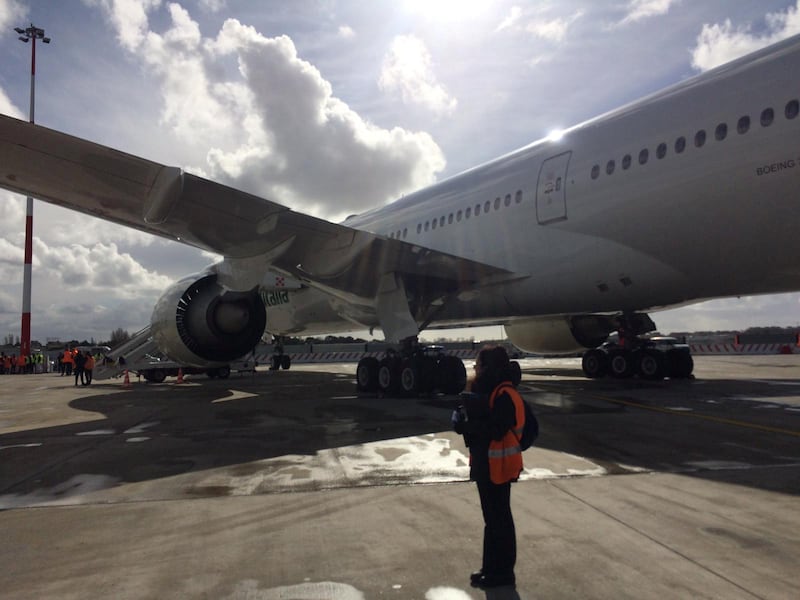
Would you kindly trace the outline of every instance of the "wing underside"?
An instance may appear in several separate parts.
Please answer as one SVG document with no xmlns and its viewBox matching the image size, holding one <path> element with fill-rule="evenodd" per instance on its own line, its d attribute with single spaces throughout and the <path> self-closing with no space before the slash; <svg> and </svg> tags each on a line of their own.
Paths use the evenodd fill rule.
<svg viewBox="0 0 800 600">
<path fill-rule="evenodd" d="M 266 256 L 271 267 L 350 302 L 368 305 L 375 301 L 383 274 L 394 274 L 411 283 L 406 287 L 419 303 L 433 303 L 451 294 L 518 277 L 503 269 L 305 215 L 274 202 L 169 167 L 30 123 L 0 115 L 0 186 L 22 194 L 223 255 L 232 260 Z"/>
</svg>

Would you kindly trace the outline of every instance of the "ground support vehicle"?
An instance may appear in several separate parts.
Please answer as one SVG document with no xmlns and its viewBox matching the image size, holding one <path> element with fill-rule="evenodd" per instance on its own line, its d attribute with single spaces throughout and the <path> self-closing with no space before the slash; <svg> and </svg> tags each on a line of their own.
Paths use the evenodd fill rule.
<svg viewBox="0 0 800 600">
<path fill-rule="evenodd" d="M 628 378 L 635 375 L 648 380 L 658 380 L 668 377 L 674 379 L 692 377 L 694 365 L 689 346 L 672 337 L 660 336 L 632 338 L 630 342 L 624 345 L 614 342 L 607 342 L 599 347 L 585 352 L 582 358 L 582 367 L 585 375 L 590 378 L 600 378 L 607 375 L 617 378 Z"/>
<path fill-rule="evenodd" d="M 229 365 L 211 368 L 207 368 L 184 366 L 179 365 L 171 361 L 153 361 L 143 368 L 139 368 L 136 372 L 148 382 L 157 383 L 161 383 L 169 376 L 178 376 L 180 370 L 182 375 L 197 374 L 204 374 L 211 378 L 227 379 L 230 375 L 231 369 Z"/>
</svg>

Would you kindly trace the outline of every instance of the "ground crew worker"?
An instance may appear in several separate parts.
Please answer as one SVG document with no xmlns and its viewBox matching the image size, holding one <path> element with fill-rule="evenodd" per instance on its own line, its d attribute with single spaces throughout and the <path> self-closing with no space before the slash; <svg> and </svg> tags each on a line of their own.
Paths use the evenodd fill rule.
<svg viewBox="0 0 800 600">
<path fill-rule="evenodd" d="M 70 348 L 65 348 L 63 355 L 62 362 L 64 365 L 64 371 L 61 375 L 71 376 L 74 363 L 73 356 Z"/>
<path fill-rule="evenodd" d="M 92 381 L 93 375 L 93 371 L 96 362 L 94 358 L 88 350 L 86 353 L 86 361 L 84 365 L 84 369 L 85 385 L 90 385 Z"/>
<path fill-rule="evenodd" d="M 19 374 L 23 374 L 25 373 L 26 365 L 26 356 L 21 354 L 17 357 L 17 373 Z"/>
<path fill-rule="evenodd" d="M 85 355 L 79 351 L 76 350 L 73 356 L 74 367 L 73 368 L 73 372 L 75 379 L 75 386 L 79 385 L 78 384 L 79 377 L 82 385 L 86 385 L 85 380 L 84 368 L 86 360 Z"/>
<path fill-rule="evenodd" d="M 484 589 L 515 585 L 516 540 L 515 529 L 510 503 L 511 482 L 517 480 L 523 468 L 520 440 L 525 420 L 524 402 L 511 383 L 513 378 L 507 353 L 502 346 L 486 346 L 479 352 L 475 365 L 475 376 L 471 386 L 472 394 L 461 396 L 465 404 L 453 415 L 454 429 L 463 435 L 470 452 L 470 479 L 476 481 L 484 520 L 483 556 L 481 569 L 470 575 L 471 586 Z"/>
</svg>

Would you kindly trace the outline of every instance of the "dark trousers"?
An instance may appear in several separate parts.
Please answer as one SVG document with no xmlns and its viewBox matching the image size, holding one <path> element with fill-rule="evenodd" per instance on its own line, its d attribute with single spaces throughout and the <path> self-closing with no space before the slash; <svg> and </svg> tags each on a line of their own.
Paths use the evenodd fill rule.
<svg viewBox="0 0 800 600">
<path fill-rule="evenodd" d="M 489 482 L 478 482 L 477 484 L 485 526 L 484 530 L 482 571 L 485 576 L 505 579 L 514 577 L 514 568 L 516 560 L 516 539 L 515 528 L 510 503 L 511 482 L 499 485 Z"/>
</svg>

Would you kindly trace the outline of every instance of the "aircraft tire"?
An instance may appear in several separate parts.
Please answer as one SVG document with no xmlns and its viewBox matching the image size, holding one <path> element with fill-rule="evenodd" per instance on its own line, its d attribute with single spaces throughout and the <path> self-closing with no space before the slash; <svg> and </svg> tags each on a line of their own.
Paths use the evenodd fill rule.
<svg viewBox="0 0 800 600">
<path fill-rule="evenodd" d="M 221 379 L 227 379 L 230 375 L 231 370 L 229 366 L 223 366 L 216 369 L 216 376 Z"/>
<path fill-rule="evenodd" d="M 602 378 L 606 373 L 608 369 L 608 358 L 602 350 L 592 349 L 584 353 L 582 360 L 582 369 L 586 377 L 593 379 Z"/>
<path fill-rule="evenodd" d="M 639 357 L 637 365 L 639 375 L 645 379 L 650 380 L 660 380 L 664 378 L 665 374 L 665 360 L 664 356 L 661 352 L 650 350 L 645 350 Z"/>
<path fill-rule="evenodd" d="M 516 360 L 512 360 L 509 365 L 510 367 L 512 378 L 512 384 L 516 387 L 520 384 L 522 376 L 521 368 L 519 364 Z"/>
<path fill-rule="evenodd" d="M 381 392 L 389 394 L 396 392 L 398 388 L 399 372 L 399 361 L 394 358 L 384 358 L 379 362 L 378 375 L 378 385 Z"/>
<path fill-rule="evenodd" d="M 365 392 L 376 392 L 378 389 L 378 377 L 379 361 L 374 357 L 364 357 L 359 362 L 357 366 L 356 373 L 357 390 Z"/>
<path fill-rule="evenodd" d="M 692 356 L 689 353 L 677 352 L 670 355 L 669 371 L 669 376 L 672 378 L 691 378 L 693 373 L 694 363 Z"/>
<path fill-rule="evenodd" d="M 467 377 L 466 370 L 462 360 L 457 357 L 448 355 L 443 357 L 439 363 L 439 369 L 442 374 L 442 378 L 439 387 L 442 392 L 447 395 L 456 395 L 465 389 Z"/>
<path fill-rule="evenodd" d="M 622 349 L 610 351 L 608 361 L 610 375 L 615 378 L 629 378 L 634 374 L 635 366 L 632 354 L 629 351 Z"/>
<path fill-rule="evenodd" d="M 282 355 L 280 358 L 280 367 L 285 370 L 289 370 L 291 366 L 291 357 L 288 355 Z"/>
<path fill-rule="evenodd" d="M 405 359 L 401 363 L 397 379 L 400 391 L 405 396 L 415 396 L 420 392 L 421 376 L 421 370 L 413 359 Z"/>
</svg>

